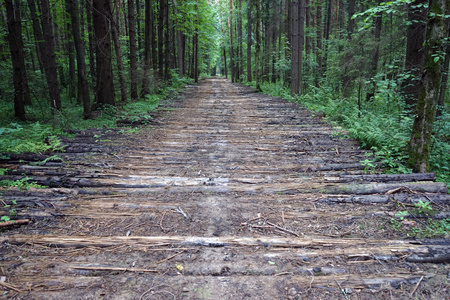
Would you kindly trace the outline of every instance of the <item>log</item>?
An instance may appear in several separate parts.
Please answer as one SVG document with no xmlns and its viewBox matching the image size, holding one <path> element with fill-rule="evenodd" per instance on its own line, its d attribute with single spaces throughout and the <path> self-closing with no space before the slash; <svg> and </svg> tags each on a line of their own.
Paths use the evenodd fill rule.
<svg viewBox="0 0 450 300">
<path fill-rule="evenodd" d="M 325 196 L 317 201 L 323 203 L 359 203 L 366 204 L 375 203 L 386 204 L 390 201 L 394 200 L 398 202 L 407 203 L 414 203 L 420 200 L 424 202 L 431 201 L 437 204 L 446 204 L 450 203 L 450 194 L 436 194 L 430 195 L 414 194 L 410 194 L 400 193 L 402 194 L 384 195 L 335 195 Z"/>
<path fill-rule="evenodd" d="M 31 221 L 28 219 L 22 219 L 18 220 L 12 220 L 0 223 L 0 227 L 18 226 L 27 224 Z"/>
<path fill-rule="evenodd" d="M 427 181 L 435 181 L 435 173 L 416 173 L 414 174 L 379 174 L 357 175 L 352 175 L 340 174 L 334 177 L 325 177 L 324 179 L 328 182 L 338 183 L 353 182 L 365 183 L 368 182 L 382 182 L 386 183 L 397 182 L 404 182 Z"/>
<path fill-rule="evenodd" d="M 150 269 L 129 268 L 113 267 L 92 266 L 75 266 L 71 265 L 67 267 L 73 269 L 89 270 L 100 271 L 111 271 L 130 272 L 150 272 L 154 273 L 159 271 L 158 270 Z"/>
<path fill-rule="evenodd" d="M 383 194 L 396 189 L 404 187 L 405 188 L 413 191 L 429 193 L 439 193 L 448 194 L 448 189 L 445 183 L 441 182 L 430 182 L 426 181 L 424 182 L 391 183 L 360 184 L 337 185 L 335 186 L 324 186 L 325 193 L 332 194 L 364 194 Z"/>
<path fill-rule="evenodd" d="M 408 245 L 412 248 L 419 248 L 418 241 L 396 240 L 378 240 L 364 239 L 308 238 L 295 238 L 261 237 L 256 238 L 248 237 L 234 237 L 230 236 L 222 237 L 171 236 L 122 236 L 100 237 L 70 236 L 36 235 L 10 235 L 12 236 L 0 237 L 0 243 L 7 242 L 14 244 L 48 244 L 60 247 L 76 247 L 81 248 L 90 246 L 101 247 L 106 247 L 122 245 L 148 246 L 161 243 L 167 243 L 175 245 L 201 246 L 210 247 L 241 246 L 266 246 L 288 248 L 317 247 L 353 247 L 357 245 Z"/>
</svg>

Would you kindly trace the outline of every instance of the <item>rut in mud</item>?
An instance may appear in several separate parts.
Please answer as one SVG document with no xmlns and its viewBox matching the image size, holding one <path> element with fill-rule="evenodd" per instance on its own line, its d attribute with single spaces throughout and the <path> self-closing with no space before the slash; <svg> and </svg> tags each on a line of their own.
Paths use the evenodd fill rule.
<svg viewBox="0 0 450 300">
<path fill-rule="evenodd" d="M 28 162 L 45 159 L 45 155 L 22 155 L 4 161 L 0 166 L 12 169 L 3 179 L 16 179 L 26 175 L 51 188 L 23 191 L 7 190 L 1 196 L 3 201 L 16 200 L 18 218 L 31 220 L 30 224 L 2 232 L 0 265 L 2 297 L 21 299 L 385 299 L 415 298 L 442 299 L 450 296 L 448 284 L 450 251 L 449 240 L 409 240 L 393 226 L 392 219 L 399 209 L 419 200 L 430 201 L 442 211 L 436 218 L 448 217 L 449 197 L 445 184 L 435 183 L 433 174 L 386 175 L 368 174 L 360 162 L 366 159 L 366 151 L 360 149 L 358 143 L 297 104 L 255 93 L 252 89 L 216 77 L 191 87 L 181 96 L 166 105 L 148 128 L 132 135 L 115 130 L 94 130 L 79 133 L 76 138 L 67 140 L 66 153 L 59 154 L 64 162 L 48 162 L 39 166 Z"/>
</svg>

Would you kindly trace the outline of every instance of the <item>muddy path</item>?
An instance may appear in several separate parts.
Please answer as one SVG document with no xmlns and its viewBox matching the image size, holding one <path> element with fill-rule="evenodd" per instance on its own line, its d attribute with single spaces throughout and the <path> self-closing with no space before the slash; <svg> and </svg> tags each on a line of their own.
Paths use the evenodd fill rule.
<svg viewBox="0 0 450 300">
<path fill-rule="evenodd" d="M 393 220 L 398 210 L 406 210 L 417 200 L 430 201 L 442 212 L 436 218 L 448 217 L 450 196 L 444 184 L 434 182 L 434 174 L 384 175 L 366 171 L 360 162 L 367 158 L 356 141 L 346 138 L 345 132 L 333 127 L 298 105 L 256 93 L 252 89 L 214 77 L 190 87 L 180 96 L 168 102 L 148 126 L 137 133 L 127 134 L 117 130 L 89 130 L 67 140 L 66 152 L 58 154 L 64 161 L 35 164 L 50 155 L 20 155 L 0 162 L 0 166 L 11 169 L 2 179 L 20 179 L 25 175 L 50 188 L 19 191 L 12 189 L 2 191 L 1 198 L 6 204 L 15 199 L 18 219 L 31 220 L 27 225 L 1 229 L 0 248 L 1 298 L 26 299 L 408 299 L 443 299 L 450 296 L 449 278 L 450 240 L 412 240 L 394 225 L 409 226 Z"/>
</svg>

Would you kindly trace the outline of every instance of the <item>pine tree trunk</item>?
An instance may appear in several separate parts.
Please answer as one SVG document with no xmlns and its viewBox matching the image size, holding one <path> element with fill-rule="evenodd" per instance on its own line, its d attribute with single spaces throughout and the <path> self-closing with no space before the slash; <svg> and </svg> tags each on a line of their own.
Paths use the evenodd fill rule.
<svg viewBox="0 0 450 300">
<path fill-rule="evenodd" d="M 446 9 L 449 4 L 450 0 L 435 0 L 430 3 L 430 10 L 426 34 L 425 45 L 425 50 L 424 69 L 421 75 L 419 94 L 418 98 L 411 139 L 409 145 L 409 158 L 408 162 L 415 172 L 427 172 L 429 169 L 429 158 L 431 150 L 431 142 L 432 128 L 435 117 L 437 97 L 441 80 L 443 59 L 440 55 L 444 45 L 444 39 L 446 36 L 446 24 L 445 17 Z M 435 57 L 440 58 L 435 61 Z"/>
<path fill-rule="evenodd" d="M 438 106 L 436 115 L 437 117 L 441 116 L 443 109 L 445 100 L 445 96 L 447 87 L 449 74 L 450 52 L 450 41 L 449 43 L 450 35 L 450 20 L 447 20 L 447 40 L 445 44 L 445 57 L 443 65 L 443 70 L 442 79 L 440 87 L 438 102 L 437 104 Z"/>
<path fill-rule="evenodd" d="M 113 83 L 112 66 L 111 32 L 111 28 L 112 14 L 110 10 L 110 4 L 109 0 L 93 0 L 93 24 L 95 36 L 96 56 L 96 66 L 97 82 L 95 98 L 96 103 L 101 106 L 106 104 L 109 105 L 115 105 L 115 96 Z"/>
<path fill-rule="evenodd" d="M 423 7 L 418 8 L 415 6 L 420 5 L 427 4 L 429 0 L 415 0 L 410 6 L 408 17 L 410 23 L 407 29 L 407 40 L 405 62 L 405 73 L 411 76 L 406 79 L 402 85 L 402 88 L 408 110 L 412 111 L 417 102 L 420 85 L 420 75 L 422 71 L 424 60 L 424 53 L 423 49 L 426 31 L 427 9 Z"/>
<path fill-rule="evenodd" d="M 291 92 L 292 96 L 298 95 L 300 86 L 299 81 L 300 80 L 299 57 L 300 52 L 299 50 L 300 46 L 299 35 L 299 0 L 292 0 L 290 4 L 291 20 L 290 18 L 291 38 Z"/>
<path fill-rule="evenodd" d="M 91 116 L 91 109 L 90 100 L 89 89 L 86 70 L 84 42 L 81 38 L 80 31 L 80 24 L 78 16 L 78 1 L 74 0 L 67 0 L 67 10 L 70 14 L 71 20 L 71 27 L 72 33 L 74 40 L 74 44 L 76 52 L 77 61 L 78 79 L 78 84 L 79 90 L 78 92 L 81 96 L 82 101 L 83 105 L 83 115 L 84 119 L 89 119 Z"/>
<path fill-rule="evenodd" d="M 316 12 L 316 23 L 315 21 L 316 27 L 316 45 L 317 67 L 317 72 L 315 80 L 315 84 L 318 88 L 319 84 L 319 81 L 322 77 L 323 72 L 322 71 L 322 59 L 323 55 L 322 50 L 322 39 L 323 33 L 322 12 L 322 5 L 321 0 L 315 0 L 317 1 Z"/>
<path fill-rule="evenodd" d="M 248 82 L 252 82 L 252 34 L 252 12 L 251 14 L 252 8 L 252 4 L 251 0 L 247 0 L 247 80 Z"/>
<path fill-rule="evenodd" d="M 95 40 L 94 28 L 93 19 L 93 6 L 92 1 L 88 0 L 86 0 L 86 9 L 88 33 L 89 43 L 88 42 L 89 49 L 88 54 L 89 52 L 89 71 L 91 79 L 93 86 L 96 85 L 97 76 L 96 73 L 96 64 L 95 55 L 96 51 Z"/>
<path fill-rule="evenodd" d="M 144 43 L 145 47 L 144 52 L 144 76 L 142 84 L 141 97 L 150 94 L 150 81 L 152 62 L 152 41 L 154 40 L 153 33 L 153 23 L 152 0 L 145 0 L 145 34 Z"/>
<path fill-rule="evenodd" d="M 325 21 L 324 39 L 323 54 L 322 70 L 322 74 L 326 74 L 327 70 L 328 56 L 328 44 L 330 33 L 331 26 L 332 10 L 332 0 L 328 0 L 327 3 L 327 9 Z"/>
<path fill-rule="evenodd" d="M 158 45 L 158 73 L 161 78 L 165 77 L 164 76 L 164 49 L 163 51 L 164 43 L 164 14 L 165 0 L 159 0 L 159 4 L 158 25 L 158 39 L 157 37 Z"/>
<path fill-rule="evenodd" d="M 129 57 L 130 59 L 130 95 L 132 100 L 137 100 L 138 96 L 137 59 L 136 33 L 136 23 L 134 5 L 134 0 L 127 0 L 128 10 L 129 37 L 130 53 Z"/>
<path fill-rule="evenodd" d="M 229 0 L 230 16 L 228 19 L 228 23 L 230 39 L 230 63 L 231 77 L 231 81 L 234 82 L 236 81 L 235 74 L 234 50 L 233 33 L 233 0 Z"/>
<path fill-rule="evenodd" d="M 199 27 L 198 20 L 198 4 L 199 3 L 195 2 L 195 25 L 193 41 L 193 72 L 194 82 L 198 83 L 199 78 L 198 63 L 198 29 L 199 31 L 198 25 Z"/>
<path fill-rule="evenodd" d="M 238 37 L 239 57 L 239 61 L 238 59 L 239 65 L 239 75 L 237 79 L 240 83 L 242 80 L 241 76 L 243 76 L 243 46 L 242 27 L 242 0 L 239 0 L 238 5 Z"/>
<path fill-rule="evenodd" d="M 260 82 L 261 80 L 261 64 L 260 59 L 261 53 L 260 55 L 261 43 L 261 0 L 256 0 L 256 16 L 255 37 L 256 41 L 255 50 L 255 68 L 256 84 L 256 88 L 257 90 L 261 90 Z"/>
<path fill-rule="evenodd" d="M 52 25 L 52 17 L 48 0 L 41 0 L 41 23 L 44 40 L 42 41 L 43 45 L 43 49 L 42 53 L 46 77 L 49 91 L 50 101 L 50 105 L 52 110 L 61 110 L 61 104 L 60 91 L 59 87 L 57 69 L 55 49 L 55 44 Z"/>
<path fill-rule="evenodd" d="M 122 52 L 120 43 L 119 38 L 119 20 L 117 16 L 115 23 L 114 21 L 111 25 L 112 40 L 113 40 L 116 57 L 117 68 L 118 70 L 119 83 L 121 95 L 121 101 L 126 103 L 127 99 L 127 90 L 125 80 L 123 63 L 122 56 Z M 110 6 L 111 13 L 113 11 L 112 6 Z M 116 12 L 117 15 L 120 12 Z"/>
<path fill-rule="evenodd" d="M 8 34 L 8 40 L 10 48 L 13 71 L 14 97 L 14 105 L 15 117 L 20 120 L 26 120 L 24 99 L 27 92 L 24 81 L 26 81 L 26 73 L 24 60 L 22 36 L 21 33 L 21 20 L 18 18 L 20 10 L 19 4 L 19 0 L 10 0 L 6 0 L 5 3 L 7 16 Z"/>
</svg>

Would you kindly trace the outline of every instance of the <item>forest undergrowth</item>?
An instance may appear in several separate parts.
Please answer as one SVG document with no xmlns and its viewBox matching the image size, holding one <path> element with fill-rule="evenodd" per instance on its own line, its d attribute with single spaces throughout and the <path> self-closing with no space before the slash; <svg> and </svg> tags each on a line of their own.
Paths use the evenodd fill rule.
<svg viewBox="0 0 450 300">
<path fill-rule="evenodd" d="M 162 100 L 175 96 L 187 84 L 192 83 L 190 78 L 180 78 L 174 73 L 171 80 L 152 93 L 136 101 L 129 101 L 125 103 L 118 103 L 116 107 L 111 106 L 96 110 L 92 119 L 82 119 L 83 109 L 74 99 L 70 99 L 67 95 L 63 95 L 63 109 L 52 114 L 47 108 L 46 97 L 37 95 L 33 100 L 33 105 L 26 107 L 28 119 L 27 121 L 17 121 L 14 117 L 14 111 L 13 102 L 0 101 L 0 114 L 4 117 L 0 118 L 0 155 L 7 155 L 7 153 L 18 153 L 29 152 L 42 153 L 54 151 L 63 151 L 59 137 L 64 136 L 70 136 L 74 130 L 85 130 L 91 128 L 117 128 L 120 120 L 126 120 L 130 123 L 137 122 L 141 124 L 150 123 L 152 118 L 151 113 L 158 109 Z M 124 133 L 128 132 L 132 133 L 139 129 L 129 126 L 122 129 Z"/>
<path fill-rule="evenodd" d="M 318 114 L 323 115 L 330 122 L 342 127 L 348 132 L 350 137 L 360 140 L 362 149 L 373 150 L 374 155 L 361 162 L 369 170 L 376 167 L 382 168 L 384 173 L 411 173 L 412 171 L 407 165 L 407 146 L 411 137 L 411 131 L 413 120 L 413 116 L 407 114 L 400 96 L 387 93 L 378 93 L 371 102 L 358 101 L 357 97 L 343 98 L 337 95 L 333 87 L 324 85 L 319 88 L 311 87 L 302 96 L 292 97 L 290 93 L 290 89 L 281 82 L 274 83 L 264 82 L 261 86 L 262 91 L 267 94 L 299 103 Z M 437 181 L 445 182 L 450 188 L 450 110 L 448 104 L 442 109 L 442 113 L 435 122 L 431 149 L 430 164 L 431 171 L 435 173 Z M 255 88 L 255 82 L 247 84 Z"/>
</svg>

